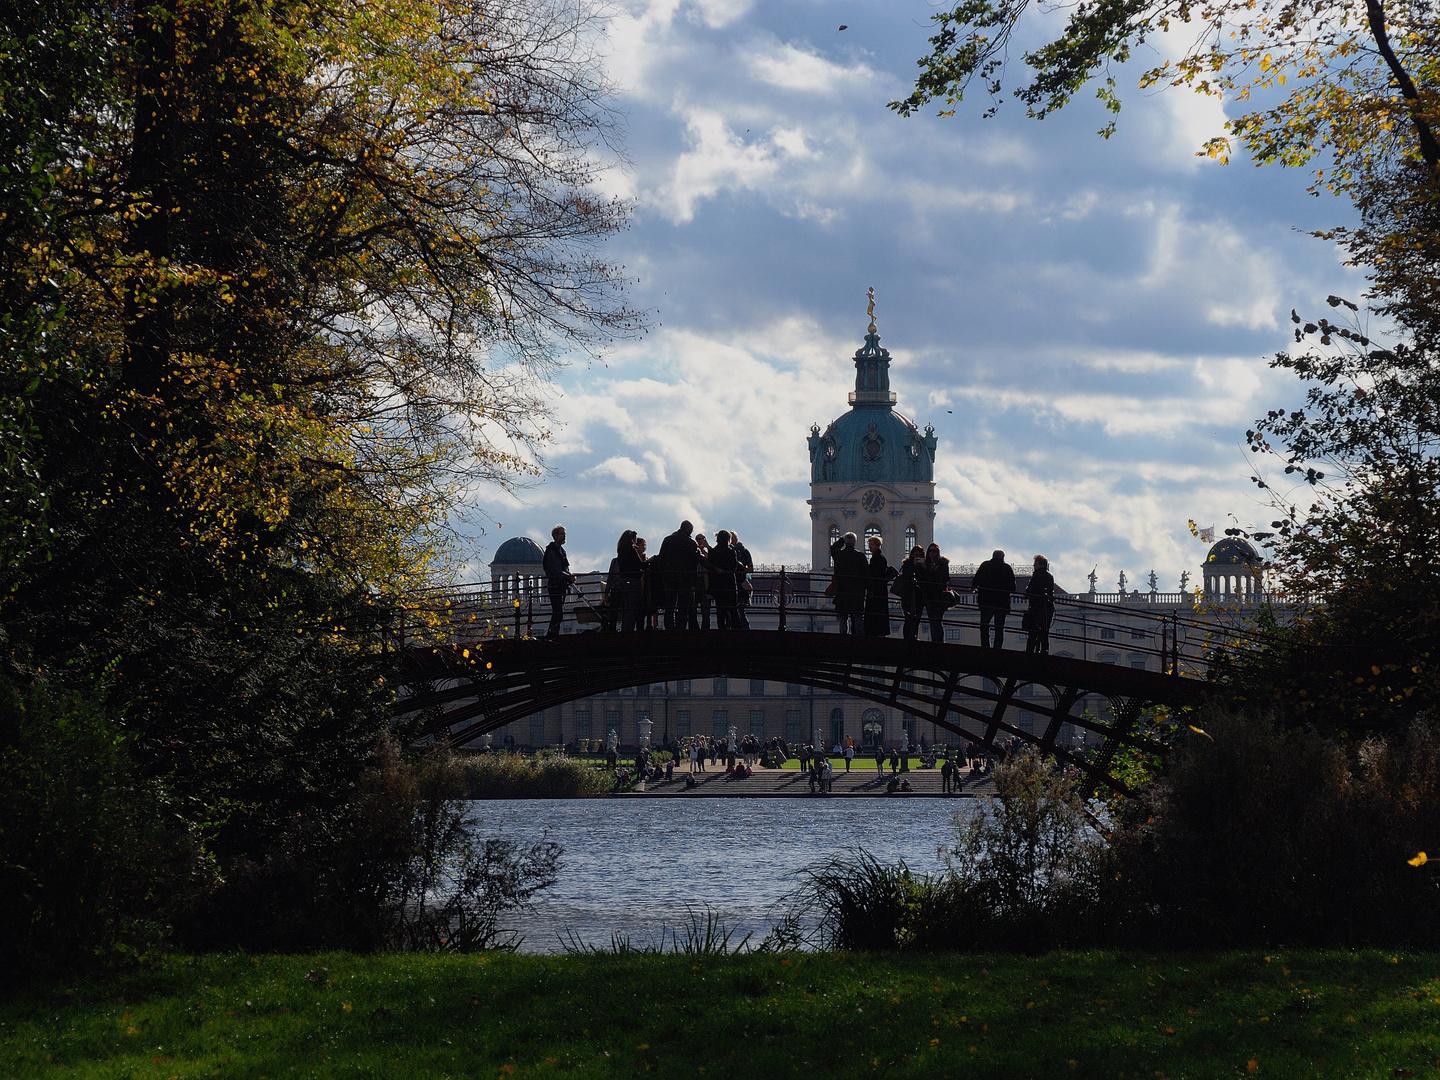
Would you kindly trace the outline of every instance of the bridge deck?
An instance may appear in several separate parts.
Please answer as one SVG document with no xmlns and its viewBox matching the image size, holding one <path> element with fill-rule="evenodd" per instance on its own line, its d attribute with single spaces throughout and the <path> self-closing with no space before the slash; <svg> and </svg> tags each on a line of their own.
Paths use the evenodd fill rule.
<svg viewBox="0 0 1440 1080">
<path fill-rule="evenodd" d="M 1116 750 L 1127 745 L 1158 752 L 1161 748 L 1133 730 L 1146 705 L 1187 705 L 1209 692 L 1202 680 L 1076 659 L 956 644 L 873 637 L 753 630 L 568 635 L 553 639 L 515 639 L 408 650 L 401 667 L 411 693 L 397 706 L 400 712 L 427 714 L 424 731 L 462 744 L 541 709 L 638 684 L 718 676 L 796 683 L 870 699 L 939 725 L 989 748 L 1004 736 L 1016 737 L 1082 769 L 1098 784 L 1125 790 L 1108 772 Z M 1065 722 L 1099 733 L 1105 741 L 1097 754 L 1087 759 L 1056 744 Z M 1012 714 L 1020 708 L 1047 719 L 1043 733 L 1023 729 Z M 1109 701 L 1108 716 L 1072 711 L 1090 695 Z"/>
</svg>

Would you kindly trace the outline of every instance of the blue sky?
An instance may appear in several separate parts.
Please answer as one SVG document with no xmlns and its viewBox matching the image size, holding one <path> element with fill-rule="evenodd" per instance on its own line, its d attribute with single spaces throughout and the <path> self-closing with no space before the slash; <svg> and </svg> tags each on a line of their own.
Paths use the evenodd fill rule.
<svg viewBox="0 0 1440 1080">
<path fill-rule="evenodd" d="M 1106 117 L 1088 95 L 1041 123 L 1009 104 L 982 121 L 983 99 L 962 105 L 954 118 L 898 118 L 884 103 L 908 92 L 933 8 L 911 0 L 749 3 L 745 0 L 620 0 L 607 27 L 606 67 L 617 84 L 628 163 L 606 174 L 605 189 L 636 201 L 633 223 L 610 250 L 638 278 L 630 299 L 655 314 L 651 332 L 558 374 L 548 476 L 513 496 L 486 489 L 473 496 L 486 526 L 470 528 L 467 577 L 480 578 L 496 545 L 521 532 L 543 540 L 557 520 L 569 526 L 572 563 L 586 568 L 606 565 L 622 528 L 635 527 L 655 544 L 686 515 L 704 530 L 737 529 L 759 562 L 805 562 L 809 551 L 807 431 L 843 412 L 864 330 L 864 290 L 876 288 L 878 322 L 902 411 L 937 430 L 938 541 L 955 562 L 977 561 L 1002 546 L 1016 562 L 1046 552 L 1063 587 L 1078 590 L 1093 565 L 1106 589 L 1123 569 L 1134 583 L 1155 569 L 1166 590 L 1204 554 L 1185 526 L 1269 521 L 1248 478 L 1243 432 L 1264 410 L 1298 398 L 1292 380 L 1267 368 L 1267 357 L 1288 344 L 1289 310 L 1317 311 L 1328 293 L 1358 294 L 1361 284 L 1330 247 L 1303 234 L 1346 219 L 1342 203 L 1305 195 L 1305 174 L 1197 159 L 1203 139 L 1222 132 L 1223 104 L 1176 92 L 1140 94 L 1131 71 L 1119 72 L 1125 107 L 1112 140 L 1096 136 Z"/>
</svg>

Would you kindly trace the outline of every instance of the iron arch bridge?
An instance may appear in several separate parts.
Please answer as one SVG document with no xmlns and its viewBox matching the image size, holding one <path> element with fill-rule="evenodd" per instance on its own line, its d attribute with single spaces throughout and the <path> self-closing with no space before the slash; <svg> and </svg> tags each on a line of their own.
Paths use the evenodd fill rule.
<svg viewBox="0 0 1440 1080">
<path fill-rule="evenodd" d="M 461 746 L 542 709 L 639 684 L 719 676 L 772 680 L 837 692 L 891 707 L 992 749 L 1000 738 L 1013 737 L 1083 771 L 1092 786 L 1129 795 L 1127 787 L 1110 773 L 1115 755 L 1124 746 L 1157 753 L 1163 748 L 1138 731 L 1136 723 L 1145 707 L 1189 705 L 1211 689 L 1204 680 L 1084 660 L 967 645 L 848 635 L 740 630 L 568 635 L 550 639 L 504 639 L 406 650 L 402 662 L 402 679 L 409 692 L 397 704 L 396 713 L 420 718 L 420 733 Z M 1102 741 L 1097 753 L 1085 758 L 1057 740 L 1066 723 L 1096 733 Z M 1020 707 L 1045 720 L 1043 730 L 1028 731 L 1018 723 Z M 1110 703 L 1100 716 L 1081 707 L 1085 699 L 1098 696 Z"/>
</svg>

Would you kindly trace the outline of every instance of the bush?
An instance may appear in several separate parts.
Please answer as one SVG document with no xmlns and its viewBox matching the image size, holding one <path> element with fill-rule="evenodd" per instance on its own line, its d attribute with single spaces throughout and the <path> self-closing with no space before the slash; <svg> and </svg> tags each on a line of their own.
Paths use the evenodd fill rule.
<svg viewBox="0 0 1440 1080">
<path fill-rule="evenodd" d="M 500 752 L 460 756 L 463 773 L 463 797 L 473 799 L 574 798 L 602 794 L 610 789 L 611 777 L 581 761 L 559 755 L 532 757 Z"/>
<path fill-rule="evenodd" d="M 40 681 L 23 690 L 0 678 L 0 913 L 0 968 L 16 974 L 42 974 L 73 968 L 99 958 L 141 955 L 168 942 L 173 913 L 209 884 L 213 871 L 198 836 L 186 826 L 162 783 L 142 780 L 131 760 L 131 740 L 123 728 L 92 698 L 77 693 L 59 694 Z"/>
<path fill-rule="evenodd" d="M 374 946 L 403 951 L 466 951 L 516 947 L 520 942 L 501 922 L 504 914 L 527 905 L 536 893 L 554 884 L 560 863 L 561 846 L 544 838 L 525 849 L 504 839 L 476 839 L 466 804 L 471 765 L 445 749 L 433 750 L 414 763 L 403 761 L 397 746 L 387 739 L 363 781 L 357 805 L 357 827 L 341 881 L 358 902 L 356 912 Z"/>
<path fill-rule="evenodd" d="M 774 943 L 846 950 L 949 949 L 968 944 L 1029 950 L 1052 947 L 1068 937 L 1086 937 L 1099 893 L 1097 884 L 1106 856 L 1104 842 L 1089 822 L 1076 775 L 1027 750 L 1008 758 L 995 771 L 996 795 L 985 801 L 981 814 L 956 819 L 957 841 L 942 850 L 948 870 L 941 875 L 916 877 L 903 862 L 886 866 L 864 849 L 806 870 L 804 884 L 792 896 L 786 917 L 771 935 Z"/>
<path fill-rule="evenodd" d="M 502 924 L 503 915 L 527 904 L 537 892 L 554 883 L 562 851 L 546 838 L 525 849 L 505 840 L 475 838 L 468 806 L 471 764 L 442 747 L 409 761 L 392 739 L 381 741 L 339 825 L 318 828 L 309 840 L 292 845 L 293 854 L 239 867 L 192 920 L 186 943 L 200 949 L 235 943 L 251 951 L 315 951 L 323 949 L 425 951 L 509 948 L 519 943 Z"/>
<path fill-rule="evenodd" d="M 1226 947 L 1291 945 L 1429 947 L 1440 944 L 1440 883 L 1430 867 L 1407 864 L 1420 851 L 1440 846 L 1440 734 L 1433 723 L 1419 718 L 1399 737 L 1372 736 L 1357 745 L 1307 729 L 1286 729 L 1268 718 L 1236 715 L 1215 707 L 1197 720 L 1197 729 L 1174 748 L 1160 777 L 1141 792 L 1145 804 L 1130 807 L 1116 837 L 1115 860 L 1121 883 L 1108 890 L 1108 921 L 1166 944 Z"/>
</svg>

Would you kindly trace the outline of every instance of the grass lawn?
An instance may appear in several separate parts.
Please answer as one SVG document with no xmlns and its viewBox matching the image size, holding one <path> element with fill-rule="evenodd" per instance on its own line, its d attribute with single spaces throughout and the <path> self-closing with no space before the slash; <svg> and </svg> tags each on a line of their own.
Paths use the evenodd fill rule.
<svg viewBox="0 0 1440 1080">
<path fill-rule="evenodd" d="M 875 771 L 875 761 L 873 755 L 858 755 L 852 762 L 852 771 Z M 835 771 L 844 772 L 844 757 L 831 755 L 830 760 Z M 791 757 L 780 768 L 785 769 L 799 769 L 799 760 L 795 757 Z M 912 771 L 918 771 L 920 767 L 919 762 L 919 755 L 917 751 L 910 756 L 910 767 Z M 889 775 L 889 761 L 887 756 L 885 767 L 885 774 Z"/>
<path fill-rule="evenodd" d="M 40 989 L 0 1006 L 0 1077 L 186 1078 L 393 1077 L 630 1076 L 975 1077 L 1020 1078 L 1440 1077 L 1440 956 L 1316 953 L 1159 956 L 1094 952 L 1025 957 L 954 954 L 903 958 L 850 955 L 752 955 L 728 958 L 617 956 L 213 956 L 173 959 L 149 974 Z"/>
</svg>

